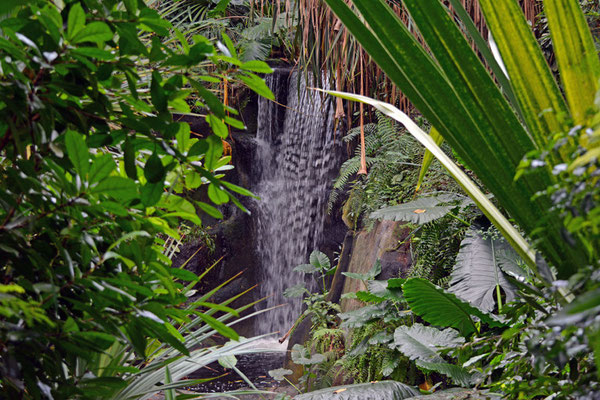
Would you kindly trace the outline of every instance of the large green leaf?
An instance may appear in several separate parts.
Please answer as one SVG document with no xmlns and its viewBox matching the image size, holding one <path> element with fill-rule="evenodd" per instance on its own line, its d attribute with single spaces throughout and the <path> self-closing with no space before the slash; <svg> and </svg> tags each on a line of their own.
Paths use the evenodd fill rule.
<svg viewBox="0 0 600 400">
<path fill-rule="evenodd" d="M 467 301 L 476 307 L 490 313 L 496 305 L 494 298 L 497 286 L 501 287 L 505 294 L 507 303 L 515 298 L 517 290 L 504 276 L 502 269 L 502 264 L 512 264 L 505 267 L 509 269 L 514 269 L 514 263 L 518 269 L 518 256 L 508 244 L 501 239 L 484 238 L 476 232 L 470 231 L 462 242 L 451 277 L 450 287 L 449 291 L 455 294 L 460 298 Z"/>
<path fill-rule="evenodd" d="M 495 319 L 490 315 L 459 299 L 453 294 L 423 279 L 416 278 L 407 280 L 403 287 L 404 295 L 412 311 L 431 324 L 446 327 L 452 327 L 458 329 L 463 335 L 467 336 L 478 330 L 474 317 L 479 318 L 481 322 L 493 327 L 499 327 L 504 325 Z"/>
<path fill-rule="evenodd" d="M 440 373 L 450 377 L 457 385 L 465 387 L 471 387 L 479 378 L 480 374 L 470 372 L 461 366 L 444 362 L 430 362 L 419 360 L 416 363 L 419 368 Z"/>
<path fill-rule="evenodd" d="M 394 333 L 394 340 L 393 345 L 401 352 L 412 360 L 419 360 L 438 363 L 445 362 L 436 349 L 454 348 L 464 343 L 464 338 L 461 337 L 456 330 L 449 328 L 442 330 L 417 323 L 411 326 L 401 326 L 396 329 Z"/>
<path fill-rule="evenodd" d="M 600 63 L 593 39 L 578 1 L 574 0 L 544 0 L 544 6 L 553 43 L 553 47 L 559 66 L 561 79 L 572 116 L 576 124 L 581 124 L 585 122 L 589 111 L 593 106 L 599 88 L 600 70 Z"/>
<path fill-rule="evenodd" d="M 410 222 L 421 225 L 443 217 L 449 213 L 455 207 L 448 205 L 437 205 L 445 201 L 436 197 L 423 197 L 409 202 L 393 206 L 388 206 L 371 213 L 370 217 L 374 219 L 378 219 Z"/>
<path fill-rule="evenodd" d="M 418 390 L 412 387 L 402 383 L 394 381 L 381 381 L 379 382 L 365 383 L 350 385 L 338 386 L 315 391 L 295 396 L 293 400 L 329 400 L 333 399 L 346 400 L 371 399 L 402 400 L 421 394 Z"/>
</svg>

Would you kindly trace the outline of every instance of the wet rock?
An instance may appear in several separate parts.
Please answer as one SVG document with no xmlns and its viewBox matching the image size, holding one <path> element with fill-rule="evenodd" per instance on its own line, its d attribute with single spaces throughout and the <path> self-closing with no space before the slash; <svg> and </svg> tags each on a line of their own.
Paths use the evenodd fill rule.
<svg viewBox="0 0 600 400">
<path fill-rule="evenodd" d="M 408 239 L 410 231 L 403 222 L 389 221 L 384 220 L 376 223 L 372 230 L 359 232 L 354 239 L 350 261 L 348 267 L 348 272 L 359 273 L 366 273 L 370 271 L 377 260 L 381 260 L 382 272 L 377 279 L 388 279 L 393 277 L 404 276 L 408 273 L 412 264 Z M 343 284 L 342 293 L 352 293 L 367 289 L 362 281 L 341 276 L 339 284 Z M 355 299 L 343 299 L 341 303 L 342 313 L 362 307 L 363 303 Z"/>
</svg>

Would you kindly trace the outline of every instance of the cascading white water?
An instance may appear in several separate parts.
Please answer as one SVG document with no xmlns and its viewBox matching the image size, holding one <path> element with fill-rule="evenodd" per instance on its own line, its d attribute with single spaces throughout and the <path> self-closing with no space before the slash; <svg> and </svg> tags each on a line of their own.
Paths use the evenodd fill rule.
<svg viewBox="0 0 600 400">
<path fill-rule="evenodd" d="M 332 179 L 338 166 L 338 147 L 341 140 L 335 138 L 334 102 L 311 90 L 307 90 L 304 78 L 298 79 L 297 73 L 278 71 L 266 77 L 266 81 L 277 97 L 277 102 L 286 104 L 287 108 L 265 99 L 259 99 L 257 140 L 258 144 L 258 156 L 255 165 L 258 181 L 253 190 L 261 198 L 255 211 L 256 225 L 257 254 L 260 265 L 259 277 L 261 296 L 270 296 L 261 306 L 265 308 L 281 304 L 288 305 L 265 314 L 258 322 L 258 334 L 280 331 L 282 335 L 289 330 L 301 311 L 301 299 L 289 299 L 282 296 L 284 290 L 303 281 L 303 274 L 293 271 L 294 266 L 308 262 L 308 254 L 317 247 L 322 235 L 328 195 Z"/>
</svg>

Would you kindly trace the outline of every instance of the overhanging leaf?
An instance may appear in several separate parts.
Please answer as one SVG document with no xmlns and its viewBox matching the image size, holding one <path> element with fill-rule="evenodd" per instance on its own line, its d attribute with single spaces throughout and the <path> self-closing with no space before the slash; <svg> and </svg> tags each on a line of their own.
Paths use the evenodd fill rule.
<svg viewBox="0 0 600 400">
<path fill-rule="evenodd" d="M 523 259 L 532 270 L 537 272 L 537 268 L 533 250 L 527 241 L 515 228 L 468 176 L 448 157 L 438 145 L 436 145 L 432 138 L 424 132 L 404 113 L 392 105 L 369 98 L 369 97 L 334 91 L 326 91 L 326 92 L 338 97 L 370 104 L 383 113 L 403 124 L 412 135 L 437 158 L 450 174 L 472 199 L 478 207 L 498 229 Z"/>
</svg>

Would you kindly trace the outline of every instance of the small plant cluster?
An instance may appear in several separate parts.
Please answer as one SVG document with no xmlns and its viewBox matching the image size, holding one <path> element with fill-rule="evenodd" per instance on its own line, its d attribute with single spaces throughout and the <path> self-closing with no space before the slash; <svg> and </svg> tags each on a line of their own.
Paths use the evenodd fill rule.
<svg viewBox="0 0 600 400">
<path fill-rule="evenodd" d="M 225 106 L 207 85 L 226 80 L 243 82 L 259 93 L 273 96 L 257 73 L 271 72 L 263 62 L 242 63 L 226 45 L 216 44 L 199 35 L 188 40 L 141 0 L 34 1 L 2 3 L 0 33 L 0 300 L 0 398 L 132 398 L 178 387 L 181 379 L 198 366 L 238 352 L 242 342 L 197 350 L 214 332 L 237 341 L 238 335 L 224 323 L 238 312 L 227 307 L 229 301 L 219 305 L 208 302 L 214 291 L 200 295 L 195 303 L 187 304 L 200 277 L 184 269 L 171 267 L 172 241 L 182 237 L 178 227 L 182 220 L 201 226 L 200 213 L 221 217 L 218 206 L 230 201 L 243 208 L 236 196 L 252 195 L 249 191 L 223 180 L 222 169 L 231 159 L 223 154 L 223 140 L 228 136 L 228 125 L 244 127 L 234 116 L 236 111 Z M 191 101 L 202 108 L 211 129 L 192 139 L 189 124 L 174 121 L 173 112 L 189 112 Z M 212 204 L 193 200 L 191 190 L 205 189 Z M 166 43 L 172 34 L 180 41 Z M 192 357 L 192 363 L 186 363 L 184 356 Z"/>
</svg>

